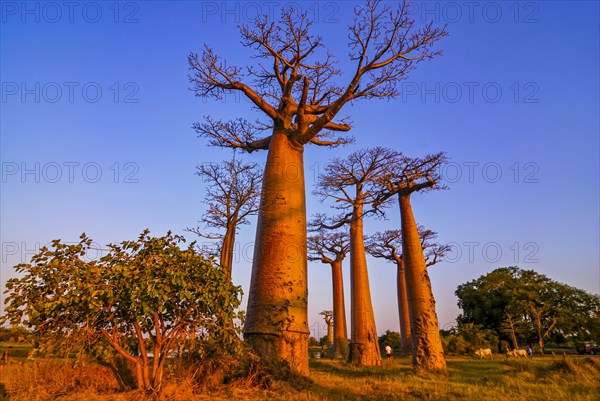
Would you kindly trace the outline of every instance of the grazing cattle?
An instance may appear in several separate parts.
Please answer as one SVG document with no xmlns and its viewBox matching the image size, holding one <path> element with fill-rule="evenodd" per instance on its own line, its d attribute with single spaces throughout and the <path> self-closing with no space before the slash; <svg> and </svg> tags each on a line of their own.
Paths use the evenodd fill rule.
<svg viewBox="0 0 600 401">
<path fill-rule="evenodd" d="M 480 349 L 475 351 L 475 355 L 476 355 L 480 356 L 480 360 L 481 359 L 489 357 L 491 359 L 493 359 L 492 349 L 486 349 L 480 348 Z"/>
<path fill-rule="evenodd" d="M 514 358 L 518 358 L 523 357 L 527 358 L 529 357 L 527 354 L 526 350 L 516 349 L 511 350 L 507 348 L 507 356 L 513 356 Z"/>
</svg>

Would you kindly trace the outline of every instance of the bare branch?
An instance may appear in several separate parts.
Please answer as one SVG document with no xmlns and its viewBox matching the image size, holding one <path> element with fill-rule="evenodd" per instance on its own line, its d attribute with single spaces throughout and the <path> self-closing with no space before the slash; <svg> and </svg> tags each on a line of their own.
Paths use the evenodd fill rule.
<svg viewBox="0 0 600 401">
<path fill-rule="evenodd" d="M 387 230 L 383 232 L 377 232 L 366 239 L 366 251 L 374 257 L 386 259 L 397 263 L 402 263 L 403 258 L 402 251 L 402 230 Z M 437 233 L 431 230 L 428 230 L 419 225 L 418 230 L 427 266 L 432 266 L 439 262 L 450 249 L 449 245 L 442 245 L 431 241 L 437 238 Z"/>
<path fill-rule="evenodd" d="M 212 49 L 205 45 L 204 49 L 200 57 L 197 54 L 193 53 L 188 56 L 188 60 L 190 67 L 194 72 L 189 78 L 194 87 L 197 96 L 202 97 L 206 97 L 211 96 L 218 100 L 222 99 L 224 94 L 229 92 L 240 91 L 268 116 L 274 120 L 278 118 L 276 109 L 263 99 L 264 98 L 242 82 L 243 76 L 239 67 L 229 66 L 224 60 L 214 53 Z"/>
<path fill-rule="evenodd" d="M 451 246 L 444 244 L 440 244 L 436 242 L 433 242 L 438 236 L 437 232 L 427 229 L 420 225 L 418 225 L 418 230 L 421 241 L 421 246 L 423 250 L 427 268 L 436 264 L 443 259 L 444 256 L 451 250 Z"/>
<path fill-rule="evenodd" d="M 376 258 L 381 258 L 397 262 L 401 262 L 402 258 L 402 239 L 400 230 L 387 230 L 383 232 L 377 232 L 371 236 L 367 237 L 365 243 L 365 249 L 370 255 Z"/>
<path fill-rule="evenodd" d="M 226 229 L 236 229 L 240 225 L 248 223 L 247 217 L 258 213 L 260 185 L 262 178 L 262 172 L 254 163 L 244 164 L 235 159 L 230 161 L 226 161 L 219 165 L 214 163 L 198 166 L 197 174 L 209 183 L 206 191 L 205 202 L 209 206 L 201 220 L 207 228 Z M 223 236 L 205 233 L 201 229 L 192 229 L 187 230 L 203 237 L 213 239 L 219 239 Z"/>
<path fill-rule="evenodd" d="M 278 20 L 273 22 L 265 15 L 258 16 L 252 23 L 240 27 L 242 45 L 254 50 L 254 57 L 264 61 L 245 68 L 230 65 L 206 45 L 200 55 L 192 53 L 189 57 L 191 87 L 197 96 L 221 99 L 229 92 L 240 92 L 253 102 L 254 106 L 272 120 L 274 129 L 284 130 L 290 139 L 299 145 L 311 143 L 320 146 L 337 146 L 350 142 L 345 139 L 329 141 L 320 137 L 323 130 L 346 131 L 352 129 L 350 124 L 336 120 L 338 114 L 345 105 L 353 100 L 374 98 L 391 99 L 398 95 L 397 84 L 404 80 L 420 61 L 438 56 L 442 53 L 432 48 L 446 35 L 444 28 L 436 28 L 431 23 L 419 28 L 408 11 L 407 1 L 402 1 L 390 6 L 378 0 L 368 0 L 366 5 L 355 7 L 355 20 L 349 30 L 350 60 L 355 64 L 351 78 L 343 80 L 336 58 L 327 51 L 320 38 L 311 32 L 313 23 L 304 12 L 292 5 L 284 8 Z M 212 139 L 211 144 L 222 142 L 221 146 L 257 150 L 266 148 L 268 140 L 250 145 L 248 140 L 240 140 L 234 136 L 204 134 Z"/>
<path fill-rule="evenodd" d="M 414 192 L 423 191 L 448 189 L 447 186 L 441 183 L 442 178 L 441 167 L 447 162 L 447 158 L 444 152 L 428 155 L 422 158 L 417 158 L 403 157 L 400 162 L 397 169 L 391 175 L 387 176 L 382 186 L 385 187 L 376 196 L 375 205 L 387 201 L 396 194 L 400 196 L 409 195 Z"/>
<path fill-rule="evenodd" d="M 345 210 L 351 209 L 360 206 L 370 205 L 369 209 L 363 211 L 363 215 L 374 213 L 383 214 L 382 209 L 390 204 L 385 202 L 378 202 L 376 197 L 384 188 L 385 183 L 389 182 L 389 177 L 397 168 L 402 157 L 401 153 L 382 147 L 363 149 L 353 153 L 346 158 L 335 158 L 325 168 L 325 173 L 320 176 L 314 194 L 326 199 L 332 199 L 336 202 L 335 208 Z M 347 189 L 352 189 L 355 194 L 350 194 Z"/>
<path fill-rule="evenodd" d="M 369 0 L 365 7 L 359 6 L 355 8 L 355 23 L 350 28 L 349 38 L 350 42 L 350 59 L 357 62 L 355 74 L 344 90 L 335 101 L 326 105 L 322 104 L 321 115 L 311 128 L 302 134 L 305 144 L 331 121 L 346 103 L 361 98 L 380 98 L 389 99 L 398 96 L 397 86 L 399 82 L 407 78 L 418 62 L 441 55 L 441 51 L 432 50 L 433 45 L 448 34 L 441 28 L 434 28 L 431 23 L 420 29 L 416 29 L 414 19 L 410 16 L 407 1 L 400 2 L 395 10 L 388 6 L 382 6 L 380 0 Z"/>
<path fill-rule="evenodd" d="M 208 138 L 211 146 L 225 147 L 234 149 L 238 148 L 248 152 L 251 152 L 262 149 L 268 149 L 271 137 L 256 138 L 256 135 L 259 130 L 257 126 L 243 119 L 238 119 L 226 122 L 219 120 L 213 120 L 210 116 L 205 116 L 205 123 L 195 123 L 193 127 L 199 136 Z"/>
<path fill-rule="evenodd" d="M 312 261 L 319 261 L 330 264 L 342 261 L 350 249 L 350 243 L 348 233 L 344 231 L 325 232 L 321 231 L 315 235 L 309 236 L 308 239 L 308 258 Z"/>
<path fill-rule="evenodd" d="M 186 227 L 184 231 L 186 231 L 195 234 L 200 237 L 213 240 L 222 240 L 224 236 L 224 234 L 213 233 L 209 233 L 205 232 L 199 227 Z"/>
<path fill-rule="evenodd" d="M 308 230 L 314 232 L 325 230 L 336 230 L 347 224 L 350 224 L 351 221 L 352 213 L 340 214 L 336 216 L 330 217 L 325 215 L 321 213 L 316 213 L 308 225 Z"/>
<path fill-rule="evenodd" d="M 331 141 L 327 140 L 323 140 L 318 138 L 314 138 L 309 142 L 311 143 L 320 146 L 335 147 L 343 145 L 350 144 L 355 142 L 355 138 L 353 137 L 339 137 L 334 140 Z"/>
</svg>

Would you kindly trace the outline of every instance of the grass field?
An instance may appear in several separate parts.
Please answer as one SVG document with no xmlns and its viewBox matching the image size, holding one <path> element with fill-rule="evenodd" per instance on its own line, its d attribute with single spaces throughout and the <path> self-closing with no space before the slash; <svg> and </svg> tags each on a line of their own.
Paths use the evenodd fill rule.
<svg viewBox="0 0 600 401">
<path fill-rule="evenodd" d="M 394 361 L 377 368 L 359 368 L 339 361 L 311 360 L 311 378 L 294 377 L 287 381 L 273 380 L 267 389 L 250 386 L 247 381 L 236 381 L 227 385 L 216 385 L 202 388 L 188 376 L 174 373 L 166 382 L 161 396 L 153 399 L 174 401 L 183 400 L 233 400 L 330 401 L 455 400 L 541 401 L 562 400 L 600 401 L 600 356 L 547 356 L 516 360 L 498 356 L 493 360 L 480 360 L 473 357 L 448 357 L 448 376 L 438 376 L 414 373 L 408 357 L 395 357 Z M 119 392 L 116 382 L 109 369 L 93 364 L 82 367 L 72 367 L 72 361 L 38 359 L 34 362 L 24 362 L 16 358 L 11 365 L 0 367 L 0 400 L 46 400 L 129 401 L 145 399 L 144 395 L 137 391 Z"/>
</svg>

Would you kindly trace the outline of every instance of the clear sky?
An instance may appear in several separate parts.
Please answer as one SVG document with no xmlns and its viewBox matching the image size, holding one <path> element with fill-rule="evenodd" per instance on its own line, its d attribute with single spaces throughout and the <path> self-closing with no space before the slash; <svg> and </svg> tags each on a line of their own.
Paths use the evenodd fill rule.
<svg viewBox="0 0 600 401">
<path fill-rule="evenodd" d="M 599 4 L 593 1 L 461 2 L 418 2 L 412 8 L 418 22 L 431 19 L 447 27 L 449 36 L 440 43 L 444 56 L 421 64 L 401 86 L 401 97 L 390 101 L 363 101 L 344 109 L 353 121 L 356 144 L 333 150 L 309 147 L 305 151 L 306 185 L 310 192 L 327 160 L 369 146 L 388 146 L 414 157 L 444 150 L 452 160 L 444 172 L 451 190 L 415 196 L 412 203 L 418 222 L 439 233 L 439 241 L 452 244 L 453 252 L 430 272 L 441 327 L 450 326 L 459 313 L 454 292 L 457 286 L 499 267 L 513 265 L 535 270 L 561 282 L 595 293 L 600 292 L 599 217 Z M 28 261 L 35 250 L 55 238 L 75 242 L 84 231 L 100 245 L 135 238 L 147 226 L 155 236 L 170 230 L 193 239 L 183 228 L 194 225 L 203 213 L 204 183 L 194 174 L 196 165 L 228 159 L 232 152 L 210 147 L 190 127 L 205 115 L 222 118 L 257 117 L 247 101 L 230 96 L 221 102 L 199 100 L 189 89 L 187 55 L 207 44 L 239 66 L 254 61 L 240 44 L 236 24 L 249 22 L 258 11 L 275 15 L 277 2 L 170 1 L 104 2 L 0 2 L 1 144 L 1 287 L 13 273 L 12 265 Z M 351 22 L 353 1 L 297 1 L 317 22 L 314 29 L 347 68 L 347 27 Z M 378 333 L 399 329 L 394 267 L 381 260 L 368 259 L 371 288 Z M 327 266 L 309 263 L 309 319 L 313 336 L 325 335 L 320 311 L 332 308 L 330 271 Z M 254 230 L 254 224 L 241 227 L 235 260 L 234 281 L 245 288 L 247 301 Z M 391 208 L 387 221 L 368 221 L 366 231 L 399 227 L 399 210 Z M 326 208 L 308 192 L 308 214 Z M 243 156 L 244 160 L 264 163 L 264 152 Z M 346 295 L 349 314 L 349 282 L 346 263 Z"/>
</svg>

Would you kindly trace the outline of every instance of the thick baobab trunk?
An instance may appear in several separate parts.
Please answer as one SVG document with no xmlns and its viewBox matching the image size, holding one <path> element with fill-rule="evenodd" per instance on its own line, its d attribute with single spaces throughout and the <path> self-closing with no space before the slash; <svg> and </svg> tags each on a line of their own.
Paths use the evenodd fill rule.
<svg viewBox="0 0 600 401">
<path fill-rule="evenodd" d="M 348 344 L 345 306 L 342 269 L 342 261 L 336 261 L 331 264 L 332 270 L 333 301 L 334 349 L 334 358 L 339 358 L 348 359 Z"/>
<path fill-rule="evenodd" d="M 412 364 L 418 368 L 434 371 L 447 369 L 440 336 L 434 298 L 418 231 L 410 203 L 410 195 L 403 195 L 399 197 L 402 231 L 402 243 L 406 282 L 409 305 L 412 342 Z"/>
<path fill-rule="evenodd" d="M 227 274 L 231 280 L 232 271 L 233 255 L 235 239 L 235 232 L 236 228 L 234 224 L 229 223 L 226 229 L 225 235 L 221 246 L 220 259 L 220 264 L 226 268 Z"/>
<path fill-rule="evenodd" d="M 270 143 L 264 174 L 260 207 L 257 226 L 254 256 L 247 312 L 247 318 L 244 329 L 245 338 L 263 359 L 270 362 L 287 361 L 293 371 L 308 375 L 308 346 L 309 332 L 307 320 L 307 245 L 303 151 L 293 146 L 283 131 L 275 131 Z"/>
<path fill-rule="evenodd" d="M 412 353 L 412 346 L 410 322 L 409 305 L 406 285 L 405 272 L 403 261 L 401 259 L 396 261 L 397 267 L 397 288 L 398 304 L 400 328 L 401 344 L 402 355 L 406 356 Z"/>
<path fill-rule="evenodd" d="M 371 300 L 368 274 L 364 244 L 363 225 L 363 209 L 362 204 L 354 207 L 352 219 L 350 226 L 350 250 L 352 305 L 351 312 L 352 316 L 351 325 L 352 336 L 350 350 L 349 361 L 364 366 L 381 366 L 381 358 Z"/>
</svg>

